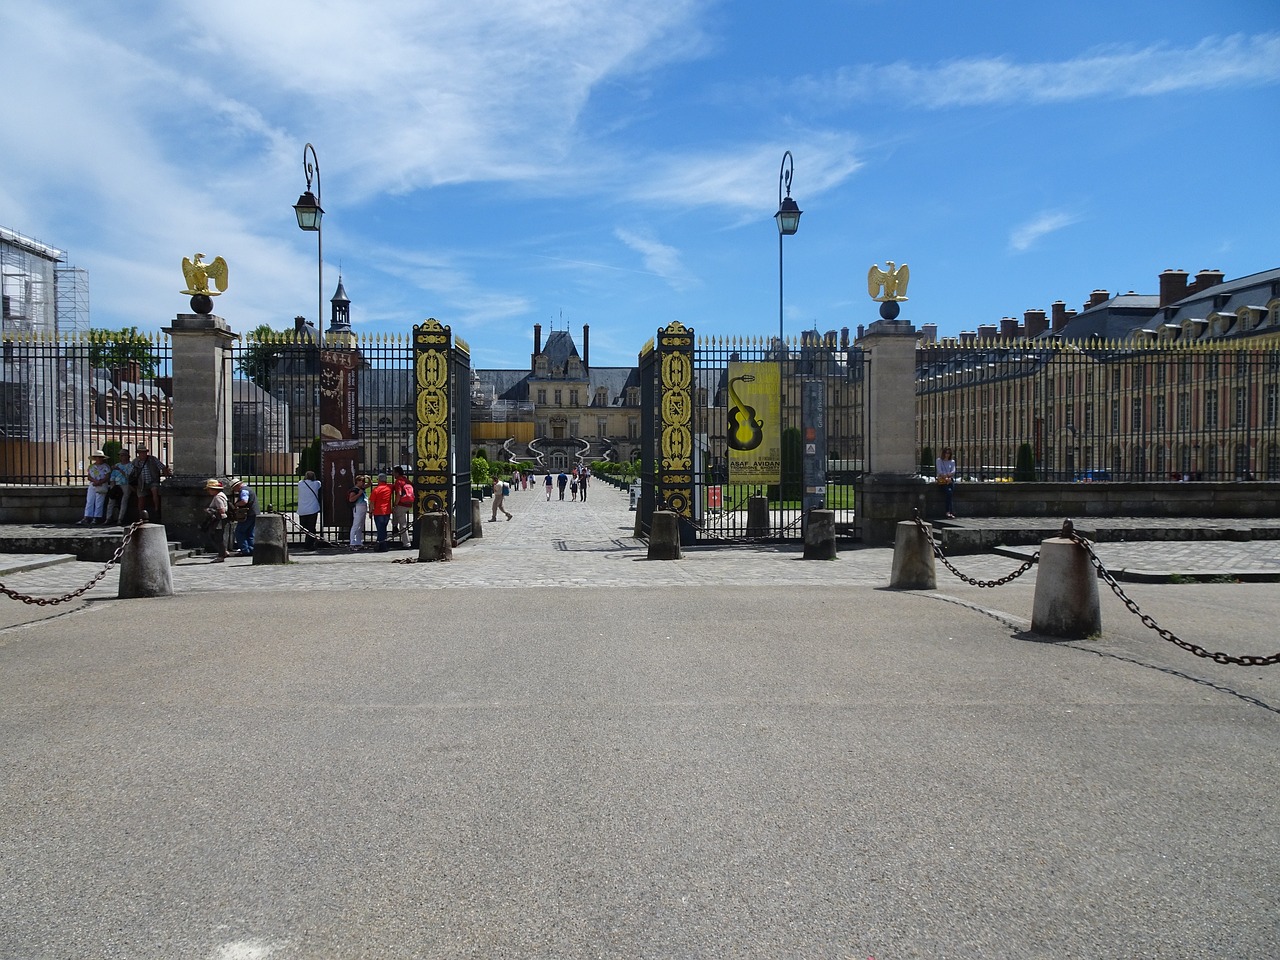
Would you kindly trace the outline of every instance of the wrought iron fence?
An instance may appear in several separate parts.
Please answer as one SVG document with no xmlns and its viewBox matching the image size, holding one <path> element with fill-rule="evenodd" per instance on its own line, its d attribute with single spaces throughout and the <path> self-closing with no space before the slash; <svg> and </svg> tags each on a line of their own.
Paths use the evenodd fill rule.
<svg viewBox="0 0 1280 960">
<path fill-rule="evenodd" d="M 172 350 L 165 334 L 91 332 L 81 335 L 57 337 L 26 334 L 6 335 L 0 345 L 0 482 L 29 485 L 76 485 L 86 482 L 85 472 L 95 451 L 104 450 L 112 460 L 119 448 L 146 445 L 155 455 L 168 464 L 172 437 Z"/>
<path fill-rule="evenodd" d="M 947 342 L 920 347 L 917 353 L 917 435 L 922 473 L 931 474 L 941 450 L 952 448 L 960 476 L 989 480 L 1021 478 L 1051 481 L 1113 481 L 1280 479 L 1280 342 L 1180 345 L 1159 343 L 984 341 L 970 346 Z"/>
<path fill-rule="evenodd" d="M 834 334 L 812 331 L 779 349 L 779 340 L 760 337 L 698 338 L 692 354 L 691 415 L 693 495 L 690 525 L 699 542 L 801 539 L 805 508 L 824 507 L 835 511 L 838 535 L 856 539 L 861 535 L 855 501 L 856 486 L 867 469 L 866 359 L 862 350 Z M 776 366 L 777 423 L 761 424 L 761 429 L 781 437 L 781 482 L 738 481 L 730 467 L 729 440 L 732 402 L 730 364 Z M 664 428 L 661 373 L 655 352 L 647 347 L 641 358 L 642 407 L 646 412 L 642 427 L 641 528 L 647 532 L 649 517 L 663 495 L 659 469 Z M 748 503 L 759 496 L 767 499 L 767 514 L 751 516 Z M 804 474 L 806 454 L 818 467 L 808 483 Z M 806 412 L 804 397 L 807 389 L 811 399 Z"/>
</svg>

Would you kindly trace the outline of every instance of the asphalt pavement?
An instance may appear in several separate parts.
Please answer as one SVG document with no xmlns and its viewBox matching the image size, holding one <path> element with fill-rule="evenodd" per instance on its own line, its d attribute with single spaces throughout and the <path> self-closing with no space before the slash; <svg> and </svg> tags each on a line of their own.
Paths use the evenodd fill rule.
<svg viewBox="0 0 1280 960">
<path fill-rule="evenodd" d="M 395 563 L 402 553 L 300 555 L 286 567 L 180 560 L 172 598 L 116 601 L 113 572 L 78 602 L 35 610 L 3 598 L 0 638 L 0 958 L 89 957 L 308 960 L 312 958 L 877 957 L 1268 958 L 1280 955 L 1280 829 L 1273 813 L 1280 772 L 1280 667 L 1233 667 L 1195 656 L 1149 629 L 1113 595 L 1102 593 L 1103 633 L 1071 642 L 1029 634 L 1036 568 L 1004 587 L 979 589 L 940 571 L 936 591 L 887 590 L 892 550 L 856 549 L 822 562 L 776 547 L 687 550 L 682 561 L 647 561 L 624 496 L 600 484 L 585 505 L 521 491 L 507 502 L 516 519 L 489 524 L 448 563 Z M 1278 653 L 1274 583 L 1126 583 L 1140 609 L 1182 639 L 1237 655 Z M 66 562 L 0 576 L 9 589 L 70 591 L 98 568 Z M 994 553 L 957 559 L 969 576 L 994 580 L 1019 564 Z"/>
</svg>

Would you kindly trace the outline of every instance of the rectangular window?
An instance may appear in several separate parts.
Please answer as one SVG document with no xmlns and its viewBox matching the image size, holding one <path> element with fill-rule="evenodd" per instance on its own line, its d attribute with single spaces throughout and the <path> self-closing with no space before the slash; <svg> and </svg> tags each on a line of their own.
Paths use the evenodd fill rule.
<svg viewBox="0 0 1280 960">
<path fill-rule="evenodd" d="M 1132 377 L 1133 387 L 1136 389 L 1142 389 L 1145 385 L 1145 367 L 1140 364 L 1133 367 Z"/>
<path fill-rule="evenodd" d="M 1274 384 L 1266 385 L 1265 404 L 1266 425 L 1274 425 L 1280 422 L 1280 385 Z"/>
<path fill-rule="evenodd" d="M 1093 404 L 1089 402 L 1085 404 L 1084 413 L 1084 434 L 1091 435 L 1094 427 L 1093 422 Z"/>
<path fill-rule="evenodd" d="M 1234 419 L 1233 426 L 1248 426 L 1248 392 L 1246 387 L 1237 387 L 1235 390 Z"/>
<path fill-rule="evenodd" d="M 1112 370 L 1112 389 L 1115 391 L 1119 391 L 1122 386 L 1122 370 L 1118 367 Z"/>
<path fill-rule="evenodd" d="M 1131 404 L 1131 419 L 1130 430 L 1136 432 L 1143 429 L 1143 402 L 1141 397 L 1133 397 Z"/>
<path fill-rule="evenodd" d="M 547 402 L 547 393 L 546 389 L 537 389 L 537 398 L 536 402 L 541 405 L 545 405 Z"/>
<path fill-rule="evenodd" d="M 1190 429 L 1190 395 L 1184 392 L 1179 394 L 1177 401 L 1178 406 L 1177 411 L 1177 425 L 1179 429 Z"/>
<path fill-rule="evenodd" d="M 1206 378 L 1217 378 L 1219 371 L 1219 357 L 1215 355 L 1211 355 L 1206 358 L 1205 365 L 1205 372 Z"/>
<path fill-rule="evenodd" d="M 554 405 L 558 407 L 562 406 L 562 391 L 559 389 L 554 389 Z"/>
<path fill-rule="evenodd" d="M 607 436 L 607 432 L 608 422 L 606 418 L 597 418 L 597 435 L 599 438 L 603 438 Z"/>
<path fill-rule="evenodd" d="M 1212 430 L 1216 430 L 1219 426 L 1218 422 L 1219 416 L 1219 400 L 1216 388 L 1211 388 L 1206 391 L 1205 396 L 1205 428 Z"/>
<path fill-rule="evenodd" d="M 1158 397 L 1154 399 L 1154 406 L 1155 428 L 1158 432 L 1166 429 L 1166 401 L 1164 397 Z M 1157 369 L 1163 370 L 1163 366 Z"/>
<path fill-rule="evenodd" d="M 575 407 L 579 405 L 579 391 L 576 389 L 570 389 L 570 405 Z"/>
</svg>

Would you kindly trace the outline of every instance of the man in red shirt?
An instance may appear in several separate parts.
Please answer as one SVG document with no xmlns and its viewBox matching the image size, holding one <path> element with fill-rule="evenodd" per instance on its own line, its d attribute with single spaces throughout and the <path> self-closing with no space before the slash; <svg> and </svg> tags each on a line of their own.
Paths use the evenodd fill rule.
<svg viewBox="0 0 1280 960">
<path fill-rule="evenodd" d="M 403 467 L 397 466 L 393 469 L 392 492 L 393 490 L 392 523 L 392 538 L 399 538 L 400 545 L 407 550 L 410 546 L 410 526 L 415 498 L 414 488 L 407 478 Z"/>
<path fill-rule="evenodd" d="M 374 520 L 377 537 L 377 552 L 384 552 L 388 550 L 387 537 L 388 527 L 392 512 L 393 491 L 385 473 L 380 473 L 377 478 L 377 483 L 369 493 L 369 508 Z"/>
</svg>

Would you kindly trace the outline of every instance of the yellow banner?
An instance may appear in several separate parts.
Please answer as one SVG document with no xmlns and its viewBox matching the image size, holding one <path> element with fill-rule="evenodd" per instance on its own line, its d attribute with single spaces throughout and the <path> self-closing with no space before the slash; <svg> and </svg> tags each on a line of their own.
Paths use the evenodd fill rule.
<svg viewBox="0 0 1280 960">
<path fill-rule="evenodd" d="M 774 362 L 730 362 L 728 366 L 728 402 L 726 433 L 729 450 L 729 479 L 731 483 L 781 483 L 780 395 L 779 366 Z"/>
</svg>

